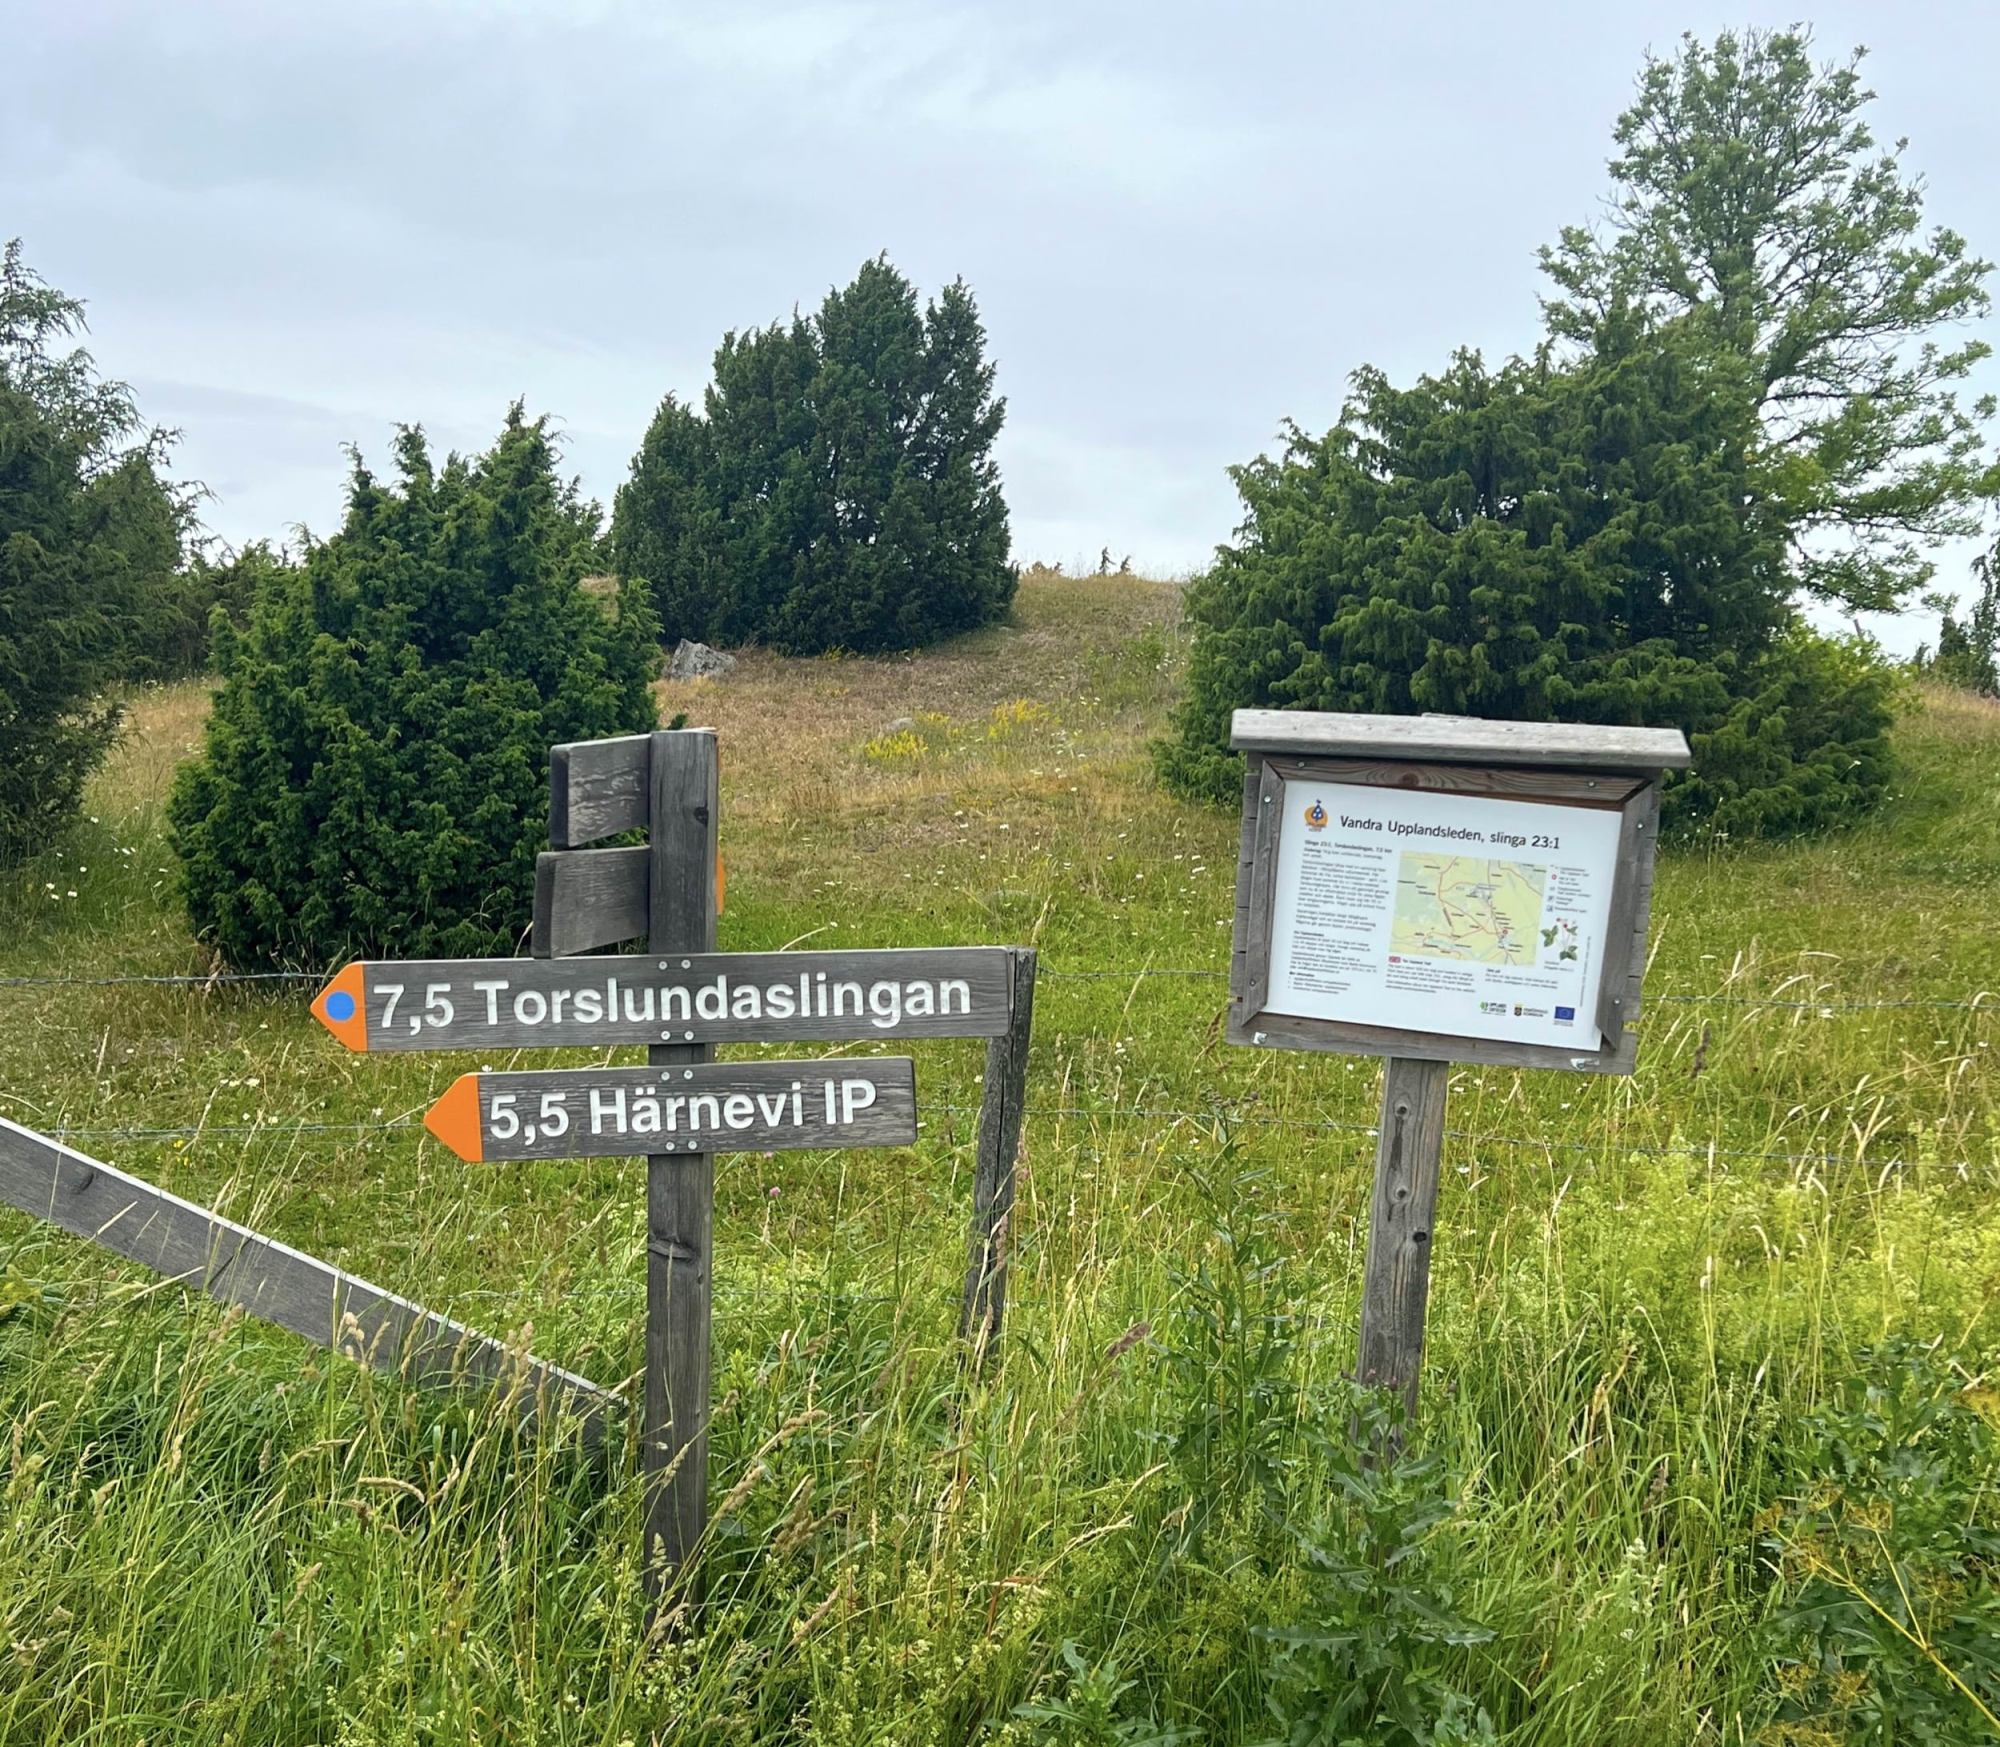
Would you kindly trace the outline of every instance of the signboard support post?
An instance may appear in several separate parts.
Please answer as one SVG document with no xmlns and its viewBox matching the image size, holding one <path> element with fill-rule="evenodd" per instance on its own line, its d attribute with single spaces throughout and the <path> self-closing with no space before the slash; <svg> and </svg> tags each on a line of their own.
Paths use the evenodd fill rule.
<svg viewBox="0 0 2000 1747">
<path fill-rule="evenodd" d="M 1410 1416 L 1414 1416 L 1419 1386 L 1441 1156 L 1449 1063 L 1392 1056 L 1386 1062 L 1360 1317 L 1358 1379 L 1364 1384 L 1400 1392 Z"/>
<path fill-rule="evenodd" d="M 1009 1230 L 1014 1200 L 1016 1165 L 1020 1144 L 1037 961 L 1033 948 L 1011 953 L 1012 988 L 1008 1031 L 989 1040 L 979 1122 L 967 1275 L 962 1302 L 960 1334 L 971 1345 L 975 1358 L 986 1358 L 997 1347 L 1003 1322 Z"/>
<path fill-rule="evenodd" d="M 646 1322 L 642 1433 L 646 1570 L 655 1597 L 684 1570 L 706 1527 L 714 1163 L 712 1153 L 648 1156 Z M 710 729 L 653 733 L 650 750 L 650 948 L 657 953 L 711 952 L 716 944 L 715 873 L 718 837 L 719 769 L 715 735 Z M 677 1042 L 650 1047 L 648 1063 L 665 1068 L 712 1061 L 712 1045 Z"/>
<path fill-rule="evenodd" d="M 1450 1063 L 1617 1074 L 1634 1071 L 1662 778 L 1691 763 L 1686 738 L 1675 728 L 1241 709 L 1232 716 L 1231 747 L 1247 754 L 1227 1036 L 1231 1044 L 1387 1057 L 1359 1320 L 1357 1376 L 1361 1384 L 1399 1393 L 1412 1416 L 1418 1399 Z"/>
</svg>

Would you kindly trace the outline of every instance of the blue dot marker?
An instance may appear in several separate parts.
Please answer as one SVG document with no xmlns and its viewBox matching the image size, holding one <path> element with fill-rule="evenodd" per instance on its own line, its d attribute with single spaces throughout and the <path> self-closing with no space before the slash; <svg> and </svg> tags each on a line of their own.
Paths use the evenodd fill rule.
<svg viewBox="0 0 2000 1747">
<path fill-rule="evenodd" d="M 328 1017 L 337 1022 L 346 1022 L 354 1017 L 356 1010 L 356 1004 L 353 996 L 345 991 L 336 991 L 327 997 L 325 1007 Z"/>
</svg>

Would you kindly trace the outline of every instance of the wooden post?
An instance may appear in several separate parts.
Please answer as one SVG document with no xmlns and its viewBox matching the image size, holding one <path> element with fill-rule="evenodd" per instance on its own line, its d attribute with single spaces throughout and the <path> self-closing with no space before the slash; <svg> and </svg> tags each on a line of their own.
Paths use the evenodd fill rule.
<svg viewBox="0 0 2000 1747">
<path fill-rule="evenodd" d="M 713 1156 L 677 1153 L 647 1159 L 647 1268 L 643 1440 L 646 1570 L 655 1596 L 678 1574 L 687 1579 L 690 1600 L 699 1600 L 698 1578 L 684 1570 L 707 1524 L 707 1429 L 710 1376 Z M 715 882 L 719 802 L 718 754 L 713 730 L 658 731 L 651 736 L 649 816 L 650 878 L 649 946 L 656 955 L 713 951 L 716 935 Z M 712 1046 L 663 1039 L 647 1056 L 654 1066 L 679 1066 L 712 1061 Z"/>
<path fill-rule="evenodd" d="M 1037 958 L 1034 949 L 1013 951 L 1009 1030 L 989 1040 L 978 1133 L 967 1276 L 963 1293 L 960 1332 L 978 1354 L 988 1353 L 998 1344 L 1004 1312 L 1007 1251 L 1023 1116 Z"/>
<path fill-rule="evenodd" d="M 1362 1383 L 1400 1391 L 1413 1415 L 1419 1386 L 1449 1063 L 1391 1056 L 1386 1063 L 1360 1321 L 1358 1376 Z"/>
</svg>

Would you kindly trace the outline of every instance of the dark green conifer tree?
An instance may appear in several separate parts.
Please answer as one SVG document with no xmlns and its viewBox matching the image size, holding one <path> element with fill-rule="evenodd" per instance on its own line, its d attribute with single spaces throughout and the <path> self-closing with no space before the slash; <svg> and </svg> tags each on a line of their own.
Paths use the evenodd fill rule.
<svg viewBox="0 0 2000 1747">
<path fill-rule="evenodd" d="M 1004 417 L 974 300 L 958 281 L 922 310 L 913 286 L 885 259 L 876 259 L 807 317 L 723 339 L 702 419 L 670 395 L 655 419 L 615 505 L 613 547 L 620 573 L 650 583 L 666 635 L 716 642 L 765 641 L 791 652 L 909 648 L 993 621 L 1007 612 L 1014 590 L 1006 511 L 992 450 Z"/>
<path fill-rule="evenodd" d="M 1340 424 L 1317 441 L 1294 429 L 1287 452 L 1234 470 L 1247 519 L 1186 606 L 1197 629 L 1186 698 L 1158 759 L 1176 787 L 1226 800 L 1240 787 L 1241 763 L 1227 751 L 1229 712 L 1251 706 L 1680 726 L 1691 732 L 1697 775 L 1669 789 L 1671 812 L 1740 833 L 1823 824 L 1871 801 L 1886 780 L 1886 676 L 1798 628 L 1788 601 L 1781 526 L 1746 509 L 1744 433 L 1756 412 L 1742 382 L 1684 325 L 1655 329 L 1626 311 L 1603 324 L 1588 358 L 1560 367 L 1545 353 L 1490 372 L 1474 353 L 1405 391 L 1365 369 Z M 1802 708 L 1804 679 L 1831 689 Z"/>
<path fill-rule="evenodd" d="M 542 420 L 527 421 L 516 406 L 492 450 L 435 465 L 420 430 L 407 428 L 397 443 L 398 479 L 385 484 L 355 460 L 344 527 L 293 568 L 267 575 L 242 636 L 224 630 L 216 653 L 223 677 L 201 759 L 184 769 L 170 808 L 193 926 L 231 965 L 328 965 L 349 954 L 451 956 L 511 951 L 528 919 L 535 855 L 547 838 L 547 749 L 554 742 L 647 729 L 657 721 L 649 689 L 658 633 L 649 602 L 633 588 L 603 600 L 578 586 L 598 556 L 598 511 L 557 475 L 555 448 Z"/>
</svg>

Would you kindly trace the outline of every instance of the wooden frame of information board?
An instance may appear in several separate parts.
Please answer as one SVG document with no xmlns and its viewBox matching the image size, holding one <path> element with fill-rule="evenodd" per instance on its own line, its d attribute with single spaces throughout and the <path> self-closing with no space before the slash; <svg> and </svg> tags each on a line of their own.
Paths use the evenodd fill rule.
<svg viewBox="0 0 2000 1747">
<path fill-rule="evenodd" d="M 1688 763 L 1687 745 L 1678 730 L 1266 711 L 1237 711 L 1231 745 L 1247 754 L 1228 1036 L 1234 1044 L 1621 1074 L 1632 1072 L 1649 915 L 1661 774 Z M 1596 969 L 1595 1047 L 1583 1048 L 1302 1016 L 1272 1009 L 1270 978 L 1275 900 L 1287 782 L 1434 793 L 1438 796 L 1522 801 L 1617 814 L 1617 862 L 1610 889 L 1605 958 Z"/>
<path fill-rule="evenodd" d="M 1691 759 L 1679 730 L 1436 717 L 1237 710 L 1230 743 L 1247 757 L 1226 1036 L 1236 1045 L 1386 1056 L 1359 1327 L 1359 1380 L 1400 1392 L 1413 1412 L 1420 1371 L 1449 1064 L 1456 1062 L 1622 1074 L 1634 1071 L 1662 777 Z M 1511 802 L 1542 825 L 1574 808 L 1598 863 L 1567 890 L 1589 891 L 1588 970 L 1573 973 L 1589 1002 L 1520 986 L 1546 976 L 1543 898 L 1564 871 L 1549 864 L 1500 871 L 1490 879 L 1531 880 L 1536 930 L 1521 940 L 1518 922 L 1488 924 L 1509 946 L 1503 966 L 1467 971 L 1452 963 L 1449 940 L 1434 961 L 1420 943 L 1388 957 L 1400 929 L 1407 857 L 1366 813 L 1406 814 L 1391 826 L 1436 862 L 1506 844 L 1497 861 L 1516 854 L 1553 864 L 1532 833 L 1493 829 Z M 1296 972 L 1281 997 L 1272 967 L 1281 947 L 1288 969 L 1296 958 L 1305 874 L 1292 874 L 1292 938 L 1279 936 L 1290 801 L 1316 789 L 1302 819 L 1307 830 L 1381 839 L 1347 855 L 1363 871 L 1321 875 L 1334 897 L 1319 900 L 1332 919 L 1312 941 L 1319 1013 L 1298 1014 L 1273 1002 L 1300 1002 Z M 1386 988 L 1402 978 L 1401 1010 L 1429 1010 L 1430 1026 L 1382 1023 L 1359 986 L 1371 972 Z M 1461 1029 L 1450 1028 L 1451 1001 L 1423 997 L 1427 977 L 1458 996 Z M 1480 1030 L 1470 1032 L 1466 993 L 1518 998 L 1474 1001 Z M 1368 931 L 1360 919 L 1369 907 L 1395 918 Z M 1334 817 L 1323 796 L 1351 803 L 1357 817 Z M 1565 1024 L 1579 1027 L 1573 1042 L 1546 1035 Z M 1506 1037 L 1509 1020 L 1540 1037 Z"/>
</svg>

